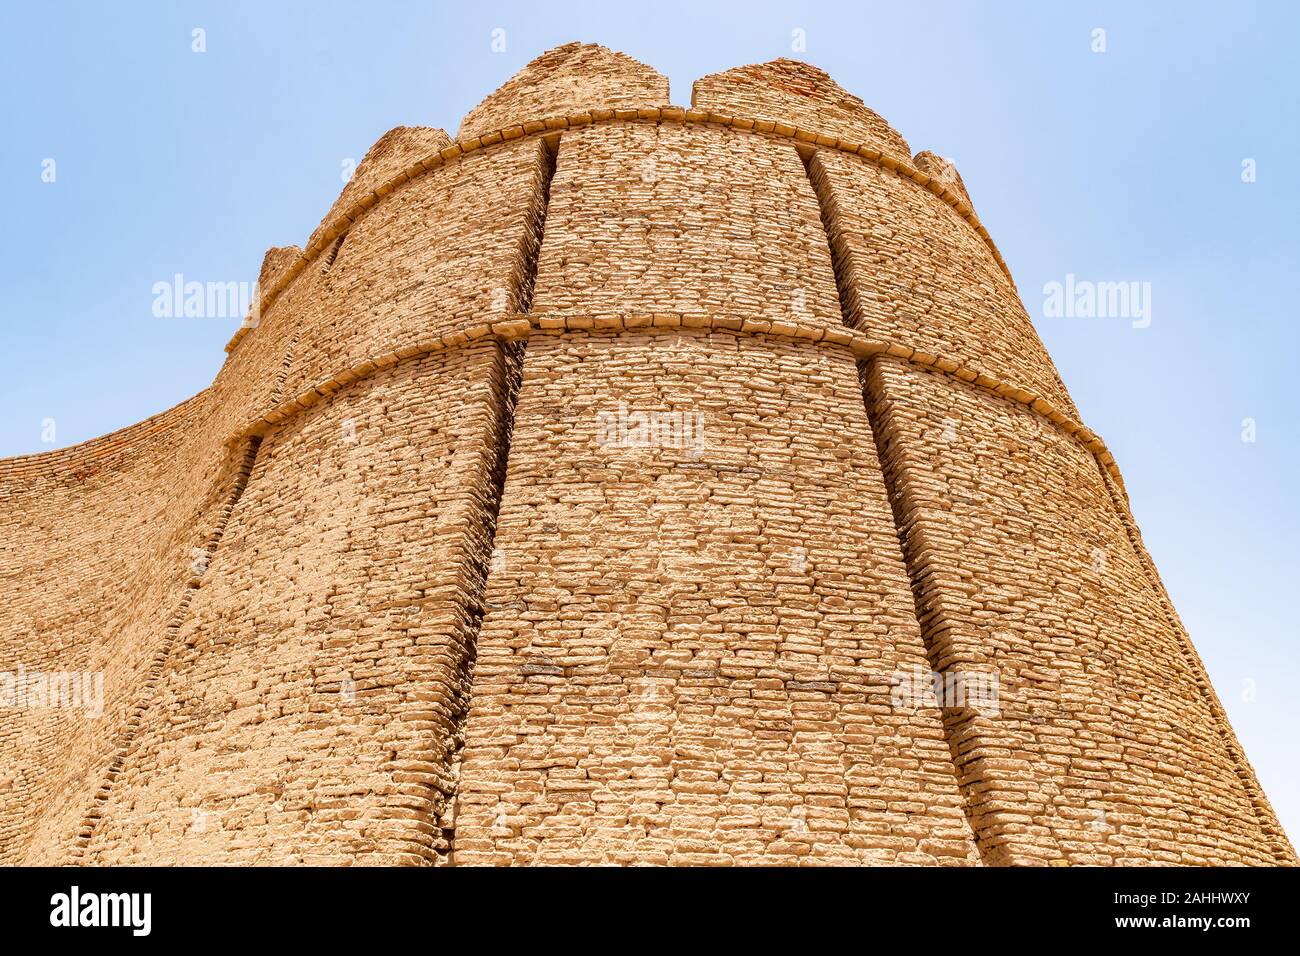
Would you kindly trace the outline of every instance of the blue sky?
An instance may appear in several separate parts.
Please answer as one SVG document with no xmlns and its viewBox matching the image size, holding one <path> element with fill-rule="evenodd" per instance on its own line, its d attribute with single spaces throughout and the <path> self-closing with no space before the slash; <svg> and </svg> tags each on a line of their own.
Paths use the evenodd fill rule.
<svg viewBox="0 0 1300 956">
<path fill-rule="evenodd" d="M 1145 538 L 1259 776 L 1290 834 L 1300 838 L 1300 760 L 1292 730 L 1300 725 L 1300 664 L 1291 591 L 1300 577 L 1294 497 L 1300 399 L 1289 380 L 1296 354 L 1297 237 L 1300 74 L 1293 48 L 1300 17 L 1294 4 L 848 3 L 349 3 L 7 3 L 0 12 L 0 165 L 6 228 L 0 231 L 3 331 L 0 370 L 0 455 L 32 453 L 85 440 L 164 410 L 206 386 L 220 366 L 235 320 L 156 318 L 151 286 L 178 273 L 203 281 L 254 280 L 266 247 L 304 241 L 341 188 L 340 169 L 395 124 L 456 127 L 462 115 L 537 53 L 575 38 L 621 49 L 670 76 L 673 102 L 686 104 L 696 76 L 791 53 L 792 30 L 806 31 L 808 58 L 886 117 L 913 145 L 954 159 L 1088 425 L 1104 436 L 1122 467 Z M 1043 287 L 1069 274 L 1082 280 L 1150 282 L 1152 323 L 1044 316 Z M 195 27 L 206 30 L 206 53 L 190 50 Z M 489 49 L 494 28 L 506 30 L 506 52 Z M 1105 29 L 1106 52 L 1092 52 L 1094 28 Z M 55 159 L 56 182 L 42 182 L 43 160 Z M 41 441 L 46 418 L 57 423 L 54 443 Z M 1255 160 L 1256 182 L 1241 181 L 1246 159 Z M 1242 441 L 1244 419 L 1255 421 L 1256 441 Z"/>
</svg>

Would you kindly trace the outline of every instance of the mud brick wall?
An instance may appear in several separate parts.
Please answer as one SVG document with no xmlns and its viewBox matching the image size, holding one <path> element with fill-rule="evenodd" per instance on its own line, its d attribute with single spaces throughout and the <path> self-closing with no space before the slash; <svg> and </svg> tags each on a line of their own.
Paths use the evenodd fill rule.
<svg viewBox="0 0 1300 956">
<path fill-rule="evenodd" d="M 1106 483 L 1092 456 L 1028 409 L 966 384 L 889 359 L 872 359 L 867 384 L 887 473 L 897 491 L 896 506 L 929 641 L 942 667 L 996 670 L 1000 677 L 999 713 L 950 714 L 974 820 L 995 862 L 1028 864 L 1058 860 L 1091 865 L 1274 863 L 1270 819 L 1259 818 L 1223 739 L 1224 730 L 1136 553 Z"/>
<path fill-rule="evenodd" d="M 0 671 L 103 673 L 103 714 L 94 718 L 84 708 L 18 709 L 7 713 L 0 736 L 6 782 L 0 795 L 12 812 L 4 813 L 0 858 L 10 862 L 53 863 L 71 851 L 123 738 L 153 662 L 203 570 L 237 478 L 238 465 L 221 442 L 240 415 L 241 397 L 221 377 L 208 391 L 145 423 L 67 450 L 0 463 L 0 513 L 5 525 L 5 574 L 13 584 L 0 608 Z"/>
<path fill-rule="evenodd" d="M 487 614 L 480 634 L 457 817 L 457 863 L 737 863 L 780 862 L 973 863 L 977 858 L 935 708 L 891 709 L 890 675 L 926 664 L 914 609 L 850 355 L 760 337 L 690 333 L 544 337 L 530 342 L 497 538 L 497 570 L 489 579 Z M 704 446 L 628 448 L 602 443 L 599 415 L 617 412 L 620 402 L 639 411 L 699 416 Z"/>
<path fill-rule="evenodd" d="M 549 174 L 547 153 L 540 139 L 529 139 L 475 154 L 396 189 L 388 199 L 347 232 L 326 272 L 311 267 L 298 282 L 310 282 L 311 296 L 286 391 L 294 396 L 322 379 L 372 357 L 440 336 L 489 317 L 501 319 L 517 311 L 523 258 L 537 242 L 541 181 Z"/>
<path fill-rule="evenodd" d="M 46 454 L 0 461 L 0 521 L 3 527 L 6 599 L 0 602 L 0 672 L 89 672 L 103 675 L 103 713 L 95 718 L 84 708 L 8 709 L 0 729 L 0 862 L 41 864 L 73 860 L 143 700 L 158 655 L 166 649 L 213 551 L 237 482 L 240 463 L 229 438 L 273 398 L 294 324 L 287 320 L 265 333 L 266 348 L 231 357 L 208 390 L 150 420 L 78 446 Z M 281 316 L 293 310 L 290 295 L 275 307 Z M 270 251 L 267 266 L 273 268 L 278 250 Z"/>
<path fill-rule="evenodd" d="M 486 98 L 463 119 L 456 137 L 461 141 L 517 125 L 533 123 L 579 111 L 591 110 L 633 112 L 640 108 L 665 106 L 669 101 L 669 83 L 662 74 L 624 54 L 589 44 L 571 43 L 553 49 L 536 58 L 510 80 Z"/>
<path fill-rule="evenodd" d="M 450 145 L 451 141 L 444 130 L 427 127 L 396 127 L 383 135 L 367 152 L 309 242 L 321 236 L 327 225 L 334 222 L 360 197 L 381 187 L 393 188 L 386 185 L 420 158 L 433 154 Z"/>
<path fill-rule="evenodd" d="M 812 65 L 787 59 L 779 59 L 766 63 L 740 67 L 697 79 L 692 87 L 692 106 L 698 110 L 737 116 L 756 121 L 755 128 L 769 130 L 780 126 L 783 130 L 800 129 L 828 137 L 866 144 L 905 160 L 911 153 L 907 141 L 882 118 L 864 105 L 861 99 L 840 87 L 827 73 Z"/>
<path fill-rule="evenodd" d="M 689 108 L 668 105 L 668 80 L 648 66 L 598 46 L 571 44 L 541 55 L 467 116 L 455 141 L 431 126 L 398 127 L 375 144 L 305 245 L 272 247 L 262 263 L 260 308 L 235 334 L 213 385 L 173 410 L 78 447 L 0 462 L 0 670 L 102 672 L 105 710 L 5 708 L 0 713 L 0 863 L 519 863 L 1292 864 L 1296 861 L 1140 540 L 1113 456 L 1080 419 L 953 164 L 905 139 L 820 70 L 783 59 L 699 79 Z M 899 678 L 933 673 L 997 675 L 997 705 L 899 695 Z"/>
<path fill-rule="evenodd" d="M 691 311 L 749 319 L 841 325 L 834 279 L 816 199 L 793 146 L 725 129 L 630 124 L 573 130 L 561 139 L 538 271 L 535 312 L 574 312 L 586 315 L 630 309 L 643 313 Z"/>
<path fill-rule="evenodd" d="M 161 628 L 191 572 L 191 548 L 200 544 L 216 496 L 210 487 L 180 481 L 175 458 L 185 454 L 187 431 L 193 428 L 210 396 L 205 393 L 141 425 L 79 448 L 0 463 L 0 505 L 4 542 L 0 570 L 5 599 L 0 600 L 0 672 L 97 672 L 103 675 L 103 715 L 96 718 L 82 708 L 6 710 L 0 724 L 0 859 L 7 863 L 47 861 L 73 833 L 106 764 Z"/>
<path fill-rule="evenodd" d="M 986 244 L 952 208 L 886 169 L 831 151 L 818 151 L 809 161 L 809 173 L 821 196 L 842 282 L 846 321 L 854 328 L 874 337 L 949 358 L 1038 393 L 1071 416 L 1078 414 L 1015 291 Z"/>
<path fill-rule="evenodd" d="M 497 416 L 511 374 L 503 347 L 492 343 L 438 354 L 376 375 L 276 428 L 262 440 L 254 472 L 179 636 L 179 642 L 86 852 L 88 863 L 129 863 L 143 846 L 156 863 L 271 863 L 428 862 L 443 845 L 439 819 L 453 783 L 448 773 L 466 691 L 467 637 L 488 555 L 490 483 L 503 423 Z"/>
</svg>

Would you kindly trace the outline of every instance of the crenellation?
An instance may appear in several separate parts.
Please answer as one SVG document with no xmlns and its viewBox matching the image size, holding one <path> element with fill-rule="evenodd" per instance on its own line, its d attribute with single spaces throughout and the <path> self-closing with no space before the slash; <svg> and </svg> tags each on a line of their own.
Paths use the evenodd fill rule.
<svg viewBox="0 0 1300 956">
<path fill-rule="evenodd" d="M 410 172 L 411 166 L 423 173 L 422 159 L 431 154 L 437 154 L 452 142 L 446 132 L 438 128 L 400 126 L 390 130 L 372 145 L 347 181 L 342 191 L 308 242 L 309 247 L 319 244 L 327 226 L 352 218 L 349 210 L 368 195 L 385 196 L 412 177 Z"/>
<path fill-rule="evenodd" d="M 918 172 L 932 182 L 936 182 L 955 196 L 961 203 L 968 207 L 972 205 L 963 180 L 954 163 L 949 159 L 930 151 L 920 151 L 913 158 L 913 162 Z M 921 185 L 930 185 L 924 181 Z"/>
<path fill-rule="evenodd" d="M 637 118 L 638 108 L 666 106 L 669 102 L 668 79 L 653 69 L 625 55 L 594 44 L 571 43 L 553 49 L 532 60 L 517 74 L 472 110 L 463 120 L 457 134 L 457 140 L 472 139 L 521 121 L 565 116 L 577 110 L 588 110 L 593 117 L 602 114 L 615 114 L 620 119 Z"/>
</svg>

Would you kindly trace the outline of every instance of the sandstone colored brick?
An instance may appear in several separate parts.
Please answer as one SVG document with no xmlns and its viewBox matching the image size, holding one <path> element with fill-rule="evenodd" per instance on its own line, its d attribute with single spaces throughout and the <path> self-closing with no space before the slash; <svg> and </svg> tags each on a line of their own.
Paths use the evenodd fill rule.
<svg viewBox="0 0 1300 956">
<path fill-rule="evenodd" d="M 540 56 L 467 115 L 455 144 L 434 128 L 398 127 L 376 143 L 307 245 L 271 248 L 262 264 L 260 309 L 234 337 L 212 386 L 166 413 L 74 448 L 0 461 L 0 674 L 102 674 L 104 708 L 11 706 L 0 715 L 0 863 L 1016 865 L 1295 864 L 1296 860 L 1140 540 L 1113 457 L 1082 423 L 953 167 L 934 152 L 911 153 L 900 135 L 817 68 L 782 60 L 698 80 L 691 110 L 669 107 L 665 77 L 601 46 L 570 44 Z M 995 703 L 958 695 L 958 679 L 997 679 Z M 899 695 L 908 675 L 931 685 L 937 672 L 944 698 Z"/>
<path fill-rule="evenodd" d="M 312 246 L 326 227 L 337 223 L 339 215 L 345 212 L 364 196 L 371 193 L 416 163 L 450 145 L 451 140 L 444 130 L 427 127 L 409 127 L 401 126 L 388 131 L 369 149 L 309 242 Z"/>
<path fill-rule="evenodd" d="M 564 862 L 694 862 L 692 845 L 714 862 L 758 863 L 784 840 L 803 861 L 895 863 L 905 852 L 931 864 L 977 862 L 936 709 L 899 710 L 889 707 L 891 675 L 926 663 L 906 577 L 850 355 L 731 333 L 592 333 L 530 341 L 497 537 L 502 568 L 489 579 L 461 777 L 457 862 Z M 605 432 L 624 408 L 693 419 L 694 432 L 639 446 Z"/>
<path fill-rule="evenodd" d="M 518 73 L 472 110 L 463 120 L 457 135 L 462 141 L 524 122 L 594 110 L 635 109 L 646 107 L 663 107 L 669 103 L 669 86 L 667 78 L 652 68 L 626 55 L 595 44 L 570 43 L 553 49 L 532 60 Z"/>
<path fill-rule="evenodd" d="M 904 138 L 859 98 L 841 87 L 824 71 L 810 64 L 783 58 L 765 63 L 739 67 L 697 79 L 692 87 L 692 107 L 714 113 L 737 115 L 798 128 L 876 148 L 905 159 L 912 153 Z"/>
</svg>

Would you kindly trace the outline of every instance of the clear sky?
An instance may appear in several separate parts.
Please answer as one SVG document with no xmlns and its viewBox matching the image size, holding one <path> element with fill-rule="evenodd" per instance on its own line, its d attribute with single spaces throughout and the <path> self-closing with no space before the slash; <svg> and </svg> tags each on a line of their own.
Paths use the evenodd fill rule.
<svg viewBox="0 0 1300 956">
<path fill-rule="evenodd" d="M 1018 282 L 1023 299 L 1088 424 L 1106 439 L 1122 468 L 1145 539 L 1271 800 L 1292 836 L 1300 839 L 1300 656 L 1291 594 L 1300 582 L 1296 488 L 1300 427 L 1292 371 L 1298 352 L 1296 296 L 1300 74 L 1294 49 L 1300 5 L 1232 3 L 766 3 L 348 2 L 6 3 L 0 11 L 0 181 L 3 185 L 0 456 L 36 452 L 85 440 L 164 410 L 209 384 L 237 320 L 156 318 L 152 286 L 177 274 L 201 281 L 254 281 L 266 247 L 304 242 L 341 188 L 341 168 L 396 124 L 456 127 L 463 114 L 537 53 L 569 40 L 602 42 L 668 74 L 674 103 L 687 104 L 694 78 L 733 66 L 791 55 L 818 64 L 892 123 L 912 144 L 952 158 Z M 1044 286 L 1075 280 L 1150 282 L 1150 320 L 1046 316 Z M 194 28 L 206 30 L 206 53 L 192 52 Z M 791 52 L 794 30 L 806 34 L 806 53 Z M 496 28 L 505 29 L 506 52 L 491 51 Z M 1242 181 L 1245 160 L 1254 160 L 1255 182 Z M 1096 28 L 1105 30 L 1105 52 L 1094 52 Z M 1243 441 L 1243 420 L 1254 420 L 1254 441 Z M 52 158 L 56 181 L 42 180 Z"/>
</svg>

